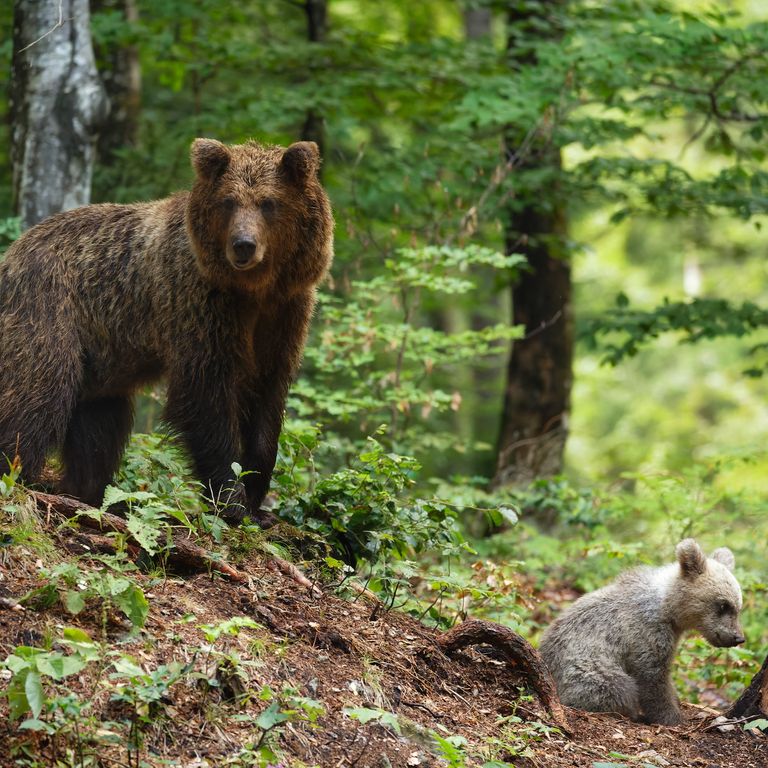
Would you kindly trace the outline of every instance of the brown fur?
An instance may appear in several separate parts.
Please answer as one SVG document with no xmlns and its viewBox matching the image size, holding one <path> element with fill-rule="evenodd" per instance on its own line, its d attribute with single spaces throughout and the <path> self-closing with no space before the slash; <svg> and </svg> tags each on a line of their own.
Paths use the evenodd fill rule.
<svg viewBox="0 0 768 768">
<path fill-rule="evenodd" d="M 332 219 L 329 202 L 318 180 L 319 152 L 312 142 L 300 142 L 286 149 L 249 143 L 232 147 L 198 138 L 191 149 L 196 178 L 192 190 L 159 201 L 130 205 L 94 205 L 55 215 L 28 231 L 9 249 L 0 270 L 0 451 L 11 459 L 18 451 L 26 481 L 38 480 L 48 451 L 60 447 L 65 470 L 62 490 L 97 505 L 119 462 L 132 426 L 132 395 L 139 387 L 164 377 L 168 385 L 165 419 L 189 451 L 197 476 L 214 497 L 233 484 L 231 464 L 235 460 L 252 473 L 244 477 L 247 511 L 256 514 L 270 483 L 288 386 L 299 365 L 315 301 L 315 289 L 332 260 Z"/>
<path fill-rule="evenodd" d="M 718 548 L 708 559 L 695 540 L 686 538 L 676 546 L 677 562 L 658 568 L 641 567 L 629 571 L 607 586 L 583 596 L 554 621 L 543 635 L 540 651 L 555 680 L 562 704 L 592 711 L 615 711 L 635 720 L 676 725 L 682 718 L 678 701 L 671 678 L 671 668 L 682 635 L 687 631 L 698 631 L 715 647 L 731 647 L 745 641 L 738 617 L 742 607 L 741 588 L 732 573 L 735 563 L 733 553 L 727 548 Z"/>
</svg>

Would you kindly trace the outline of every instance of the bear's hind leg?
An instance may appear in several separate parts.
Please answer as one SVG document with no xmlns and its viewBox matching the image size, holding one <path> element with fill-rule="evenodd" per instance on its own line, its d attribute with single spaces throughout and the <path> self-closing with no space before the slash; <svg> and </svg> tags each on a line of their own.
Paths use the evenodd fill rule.
<svg viewBox="0 0 768 768">
<path fill-rule="evenodd" d="M 639 691 L 636 681 L 616 664 L 602 663 L 599 667 L 581 668 L 576 663 L 557 683 L 558 693 L 563 704 L 588 711 L 599 712 L 613 712 L 621 714 L 633 720 L 638 720 L 640 713 Z"/>
<path fill-rule="evenodd" d="M 126 397 L 112 397 L 82 401 L 77 404 L 69 423 L 62 451 L 65 473 L 61 483 L 61 491 L 93 506 L 101 505 L 105 488 L 111 481 L 118 468 L 132 429 L 133 419 L 133 401 Z"/>
</svg>

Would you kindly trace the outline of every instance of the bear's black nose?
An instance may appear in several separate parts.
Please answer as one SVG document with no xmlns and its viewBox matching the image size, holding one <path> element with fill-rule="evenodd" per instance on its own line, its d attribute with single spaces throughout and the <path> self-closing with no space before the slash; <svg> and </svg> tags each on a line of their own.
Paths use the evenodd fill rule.
<svg viewBox="0 0 768 768">
<path fill-rule="evenodd" d="M 256 242 L 248 238 L 239 238 L 233 241 L 232 245 L 235 255 L 235 261 L 237 266 L 244 266 L 250 262 L 255 254 L 256 246 Z"/>
</svg>

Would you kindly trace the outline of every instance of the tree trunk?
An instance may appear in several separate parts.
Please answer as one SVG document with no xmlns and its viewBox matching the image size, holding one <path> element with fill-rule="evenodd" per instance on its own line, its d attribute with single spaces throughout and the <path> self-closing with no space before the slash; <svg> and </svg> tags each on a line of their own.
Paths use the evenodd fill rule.
<svg viewBox="0 0 768 768">
<path fill-rule="evenodd" d="M 525 326 L 525 338 L 514 342 L 509 362 L 494 485 L 525 484 L 537 477 L 555 475 L 561 471 L 567 431 L 572 378 L 573 332 L 571 297 L 571 273 L 565 247 L 567 226 L 564 202 L 558 188 L 561 165 L 560 151 L 548 135 L 538 135 L 525 156 L 519 158 L 516 175 L 520 180 L 538 179 L 538 184 L 522 183 L 526 199 L 519 199 L 510 211 L 506 233 L 506 252 L 525 253 L 530 265 L 512 288 L 513 324 Z M 522 39 L 529 45 L 533 35 L 553 37 L 559 34 L 557 24 L 546 14 L 561 5 L 560 0 L 533 5 L 534 10 L 510 11 L 509 53 L 512 59 L 535 65 L 535 56 L 529 50 L 518 56 L 515 50 L 515 40 Z M 528 126 L 515 126 L 507 134 L 507 153 L 517 154 Z"/>
<path fill-rule="evenodd" d="M 490 36 L 491 32 L 492 12 L 490 7 L 479 7 L 471 4 L 463 9 L 463 16 L 465 35 L 466 39 L 476 41 Z"/>
<path fill-rule="evenodd" d="M 725 714 L 726 718 L 768 718 L 768 681 L 766 675 L 768 668 L 768 657 L 766 657 L 760 670 L 753 678 L 749 686 Z"/>
<path fill-rule="evenodd" d="M 90 35 L 90 18 L 87 0 L 64 0 L 41 2 L 37 0 L 16 0 L 14 7 L 12 70 L 10 92 L 11 110 L 11 154 L 13 165 L 14 205 L 25 229 L 56 212 L 89 203 L 95 139 L 108 106 L 104 90 L 96 69 Z"/>
<path fill-rule="evenodd" d="M 307 23 L 307 39 L 312 43 L 324 43 L 327 35 L 327 0 L 304 0 L 304 7 Z M 316 142 L 320 150 L 321 157 L 325 157 L 325 128 L 323 116 L 314 108 L 309 108 L 307 112 L 301 133 L 301 139 Z"/>
<path fill-rule="evenodd" d="M 100 164 L 110 166 L 116 161 L 116 150 L 126 147 L 133 147 L 137 144 L 141 98 L 141 73 L 138 47 L 134 44 L 120 44 L 111 47 L 99 48 L 97 52 L 102 79 L 109 99 L 110 107 L 98 139 L 98 159 Z M 140 19 L 136 0 L 92 0 L 91 9 L 96 12 L 106 8 L 117 8 L 128 25 L 136 25 Z"/>
</svg>

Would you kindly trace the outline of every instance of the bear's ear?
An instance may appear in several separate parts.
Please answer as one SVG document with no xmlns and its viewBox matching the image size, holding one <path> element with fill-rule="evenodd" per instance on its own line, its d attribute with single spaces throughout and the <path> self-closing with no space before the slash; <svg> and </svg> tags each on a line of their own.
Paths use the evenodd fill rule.
<svg viewBox="0 0 768 768">
<path fill-rule="evenodd" d="M 227 146 L 216 140 L 199 138 L 194 140 L 191 150 L 191 158 L 193 167 L 199 177 L 207 179 L 215 178 L 225 171 L 230 161 L 230 154 Z"/>
<path fill-rule="evenodd" d="M 729 571 L 733 572 L 735 565 L 735 559 L 734 555 L 730 549 L 726 547 L 716 549 L 712 554 L 711 558 L 725 566 Z"/>
<path fill-rule="evenodd" d="M 296 185 L 301 184 L 317 173 L 320 165 L 320 155 L 318 145 L 311 141 L 302 141 L 291 144 L 285 151 L 280 163 L 280 168 L 288 180 Z"/>
<path fill-rule="evenodd" d="M 683 577 L 693 579 L 705 572 L 706 568 L 706 557 L 696 541 L 691 537 L 680 542 L 676 548 L 676 553 Z"/>
</svg>

